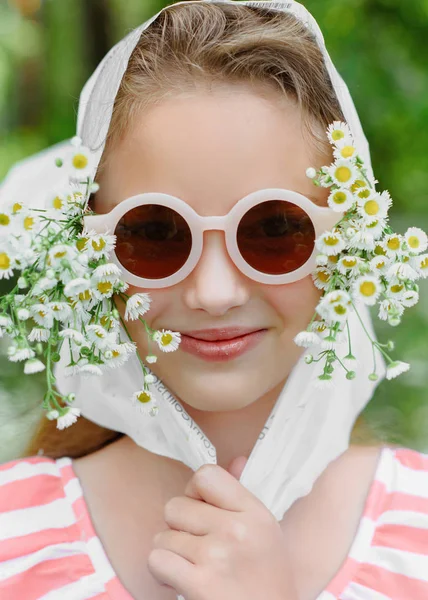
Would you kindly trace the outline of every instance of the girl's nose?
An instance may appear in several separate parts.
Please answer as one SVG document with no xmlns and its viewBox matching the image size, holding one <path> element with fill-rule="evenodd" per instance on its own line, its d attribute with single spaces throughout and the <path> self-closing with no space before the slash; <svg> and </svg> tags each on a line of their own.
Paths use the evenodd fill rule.
<svg viewBox="0 0 428 600">
<path fill-rule="evenodd" d="M 230 309 L 244 305 L 249 300 L 249 281 L 237 268 L 228 254 L 223 233 L 218 231 L 204 232 L 204 245 L 200 259 L 194 270 L 184 282 L 185 287 L 184 300 L 191 309 L 201 309 L 214 316 L 222 316 Z"/>
</svg>

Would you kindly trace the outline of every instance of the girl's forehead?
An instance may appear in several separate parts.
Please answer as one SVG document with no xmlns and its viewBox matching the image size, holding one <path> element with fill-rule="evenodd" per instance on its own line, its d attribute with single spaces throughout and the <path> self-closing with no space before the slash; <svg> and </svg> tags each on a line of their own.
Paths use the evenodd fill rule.
<svg viewBox="0 0 428 600">
<path fill-rule="evenodd" d="M 204 93 L 170 99 L 138 115 L 120 144 L 112 151 L 106 175 L 108 182 L 104 187 L 114 193 L 114 204 L 138 193 L 157 191 L 177 196 L 190 205 L 202 215 L 225 214 L 243 197 L 256 190 L 276 187 L 293 190 L 309 197 L 315 202 L 323 203 L 323 191 L 317 190 L 306 176 L 306 169 L 313 164 L 313 152 L 302 133 L 300 115 L 296 108 L 275 104 L 256 94 L 243 90 L 234 93 L 233 89 L 216 93 Z"/>
</svg>

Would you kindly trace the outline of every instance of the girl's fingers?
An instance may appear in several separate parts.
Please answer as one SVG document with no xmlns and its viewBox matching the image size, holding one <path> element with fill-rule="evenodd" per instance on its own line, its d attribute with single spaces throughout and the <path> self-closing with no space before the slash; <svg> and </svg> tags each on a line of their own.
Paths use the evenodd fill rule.
<svg viewBox="0 0 428 600">
<path fill-rule="evenodd" d="M 180 556 L 193 564 L 197 564 L 197 559 L 200 552 L 200 545 L 198 537 L 189 533 L 182 531 L 170 530 L 166 530 L 157 534 L 153 539 L 153 548 L 168 550 Z"/>
<path fill-rule="evenodd" d="M 197 572 L 197 567 L 182 557 L 168 550 L 159 548 L 152 551 L 149 556 L 147 563 L 149 570 L 159 583 L 169 585 L 179 594 L 183 595 L 187 600 L 191 600 L 197 597 L 196 592 L 200 587 L 198 583 Z"/>
<path fill-rule="evenodd" d="M 189 533 L 198 536 L 202 536 L 214 531 L 219 531 L 225 522 L 224 515 L 222 519 L 221 511 L 205 502 L 184 496 L 179 496 L 171 499 L 166 503 L 164 510 L 164 519 L 168 526 L 172 529 Z"/>
</svg>

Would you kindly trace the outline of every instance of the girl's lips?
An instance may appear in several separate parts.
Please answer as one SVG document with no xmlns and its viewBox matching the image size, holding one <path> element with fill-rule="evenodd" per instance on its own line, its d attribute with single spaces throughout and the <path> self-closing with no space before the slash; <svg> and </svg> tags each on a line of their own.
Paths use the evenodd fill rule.
<svg viewBox="0 0 428 600">
<path fill-rule="evenodd" d="M 198 339 L 182 333 L 181 338 L 180 348 L 186 352 L 205 360 L 218 362 L 231 360 L 243 354 L 256 346 L 268 331 L 264 329 L 227 339 L 215 340 Z"/>
</svg>

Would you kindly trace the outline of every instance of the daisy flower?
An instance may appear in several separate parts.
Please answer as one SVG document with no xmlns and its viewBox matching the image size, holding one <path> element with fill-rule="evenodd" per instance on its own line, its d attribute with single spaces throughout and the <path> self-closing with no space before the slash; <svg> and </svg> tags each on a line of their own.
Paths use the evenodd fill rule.
<svg viewBox="0 0 428 600">
<path fill-rule="evenodd" d="M 70 306 L 65 302 L 50 302 L 47 306 L 51 309 L 54 319 L 63 323 L 67 321 L 72 315 L 72 310 Z"/>
<path fill-rule="evenodd" d="M 406 242 L 411 252 L 417 254 L 423 252 L 427 249 L 428 245 L 428 237 L 424 231 L 416 227 L 412 227 L 407 230 L 404 236 Z"/>
<path fill-rule="evenodd" d="M 336 148 L 333 150 L 333 154 L 336 159 L 355 159 L 357 156 L 357 150 L 355 146 L 348 140 L 344 139 L 336 144 Z"/>
<path fill-rule="evenodd" d="M 361 224 L 361 230 L 362 230 L 368 233 L 376 240 L 382 237 L 383 234 L 387 225 L 387 221 L 384 219 L 377 219 L 370 222 L 365 222 Z"/>
<path fill-rule="evenodd" d="M 316 246 L 320 252 L 329 256 L 339 254 L 345 247 L 345 241 L 339 233 L 332 231 L 327 231 L 320 235 L 316 242 Z"/>
<path fill-rule="evenodd" d="M 29 335 L 28 334 L 27 339 L 31 342 L 47 342 L 49 338 L 50 334 L 50 330 L 43 328 L 33 328 Z"/>
<path fill-rule="evenodd" d="M 382 320 L 387 320 L 391 317 L 400 317 L 404 311 L 404 307 L 402 303 L 396 299 L 388 298 L 389 299 L 382 300 L 379 304 L 379 309 L 378 318 Z"/>
<path fill-rule="evenodd" d="M 416 257 L 412 257 L 410 260 L 411 266 L 419 273 L 420 277 L 425 278 L 428 276 L 428 254 L 423 254 Z"/>
<path fill-rule="evenodd" d="M 177 350 L 178 347 L 181 341 L 181 334 L 177 332 L 173 332 L 169 330 L 163 330 L 155 332 L 153 336 L 153 340 L 157 343 L 160 349 L 164 352 L 171 352 Z"/>
<path fill-rule="evenodd" d="M 0 280 L 4 278 L 4 279 L 8 279 L 12 277 L 14 273 L 13 269 L 16 267 L 15 257 L 13 255 L 10 251 L 11 250 L 5 246 L 7 245 L 0 245 Z"/>
<path fill-rule="evenodd" d="M 86 327 L 86 334 L 89 341 L 94 344 L 99 349 L 105 349 L 112 344 L 116 343 L 117 334 L 114 332 L 109 334 L 101 325 L 93 324 Z"/>
<path fill-rule="evenodd" d="M 340 273 L 345 275 L 348 274 L 352 274 L 358 272 L 358 268 L 362 261 L 360 257 L 353 255 L 345 255 L 339 259 L 337 268 Z"/>
<path fill-rule="evenodd" d="M 8 360 L 12 362 L 19 362 L 34 358 L 35 357 L 35 353 L 32 349 L 28 348 L 17 348 L 14 344 L 7 349 Z"/>
<path fill-rule="evenodd" d="M 349 210 L 355 203 L 355 199 L 352 193 L 349 189 L 345 188 L 338 188 L 331 192 L 328 198 L 328 204 L 333 211 L 340 212 L 345 212 Z"/>
<path fill-rule="evenodd" d="M 57 428 L 61 430 L 70 426 L 75 423 L 80 415 L 80 409 L 73 407 L 68 407 L 66 413 L 57 419 Z"/>
<path fill-rule="evenodd" d="M 132 397 L 133 405 L 138 406 L 142 414 L 146 415 L 150 415 L 153 408 L 158 405 L 150 392 L 145 390 L 141 390 L 134 393 Z"/>
<path fill-rule="evenodd" d="M 69 297 L 79 296 L 80 294 L 84 294 L 90 290 L 90 281 L 85 278 L 77 278 L 72 280 L 66 284 L 64 290 L 64 296 Z"/>
<path fill-rule="evenodd" d="M 331 280 L 332 272 L 328 268 L 324 267 L 319 267 L 312 273 L 312 277 L 314 284 L 317 288 L 322 290 L 327 288 Z"/>
<path fill-rule="evenodd" d="M 406 290 L 405 283 L 397 279 L 393 279 L 387 283 L 385 294 L 387 297 L 396 300 L 401 300 Z"/>
<path fill-rule="evenodd" d="M 317 173 L 316 169 L 312 167 L 308 167 L 306 171 L 306 175 L 309 179 L 313 179 L 316 177 Z"/>
<path fill-rule="evenodd" d="M 116 241 L 115 236 L 107 234 L 99 234 L 95 233 L 94 235 L 90 235 L 87 245 L 86 250 L 90 258 L 96 259 L 103 258 L 109 258 L 109 256 L 115 247 Z"/>
<path fill-rule="evenodd" d="M 319 303 L 316 310 L 324 320 L 334 322 L 346 322 L 347 319 L 352 308 L 351 302 L 351 298 L 347 292 L 340 290 L 335 290 L 324 296 Z"/>
<path fill-rule="evenodd" d="M 152 374 L 149 373 L 145 375 L 144 378 L 145 383 L 150 384 L 151 384 L 155 383 L 156 379 L 156 377 Z"/>
<path fill-rule="evenodd" d="M 152 364 L 156 363 L 157 361 L 157 356 L 152 354 L 148 354 L 145 359 L 147 363 Z"/>
<path fill-rule="evenodd" d="M 71 150 L 66 159 L 71 168 L 70 171 L 71 177 L 79 181 L 82 181 L 94 175 L 94 168 L 95 164 L 94 160 L 94 156 L 90 149 L 82 145 L 71 148 Z"/>
<path fill-rule="evenodd" d="M 114 282 L 120 278 L 122 274 L 121 270 L 116 264 L 112 263 L 109 263 L 98 266 L 93 272 L 92 276 L 95 281 L 103 281 L 110 280 Z"/>
<path fill-rule="evenodd" d="M 48 259 L 47 261 L 48 265 L 54 268 L 59 267 L 64 263 L 61 262 L 65 260 L 71 263 L 77 258 L 77 254 L 75 249 L 72 246 L 64 244 L 58 244 L 51 248 L 48 253 Z"/>
<path fill-rule="evenodd" d="M 99 366 L 92 364 L 83 364 L 78 370 L 78 373 L 84 375 L 91 375 L 100 376 L 104 373 L 103 372 Z"/>
<path fill-rule="evenodd" d="M 48 306 L 44 304 L 40 304 L 36 303 L 30 307 L 30 310 L 32 317 L 36 323 L 44 328 L 49 329 L 53 327 L 54 320 L 54 316 L 52 311 Z"/>
<path fill-rule="evenodd" d="M 136 293 L 129 297 L 126 304 L 126 308 L 124 316 L 125 320 L 135 320 L 144 315 L 150 308 L 151 299 L 149 295 L 144 293 Z"/>
<path fill-rule="evenodd" d="M 321 340 L 319 336 L 315 333 L 307 331 L 302 331 L 295 336 L 294 341 L 297 346 L 307 348 L 311 347 L 312 345 L 316 345 L 320 344 Z"/>
<path fill-rule="evenodd" d="M 379 255 L 371 259 L 369 263 L 370 269 L 377 274 L 385 274 L 391 263 L 391 259 L 390 259 L 383 255 Z"/>
<path fill-rule="evenodd" d="M 354 281 L 353 286 L 353 290 L 354 294 L 357 299 L 362 301 L 365 305 L 371 306 L 375 305 L 377 300 L 379 296 L 382 291 L 381 282 L 377 277 L 370 275 L 364 275 L 359 277 Z"/>
<path fill-rule="evenodd" d="M 402 256 L 404 252 L 402 247 L 403 245 L 403 237 L 398 234 L 394 233 L 386 236 L 385 237 L 382 242 L 382 245 L 387 255 L 391 258 L 395 259 Z"/>
<path fill-rule="evenodd" d="M 389 206 L 385 198 L 376 192 L 372 192 L 367 198 L 359 198 L 357 202 L 357 210 L 359 214 L 365 221 L 370 223 L 376 220 L 387 218 Z"/>
<path fill-rule="evenodd" d="M 35 358 L 34 358 L 27 361 L 24 366 L 24 373 L 27 374 L 32 374 L 44 371 L 46 367 L 45 366 L 41 361 Z"/>
<path fill-rule="evenodd" d="M 410 364 L 400 361 L 395 361 L 390 363 L 387 367 L 386 372 L 386 379 L 390 380 L 397 377 L 403 373 L 408 371 L 410 368 Z"/>
<path fill-rule="evenodd" d="M 411 267 L 408 263 L 404 262 L 395 262 L 388 268 L 387 273 L 387 278 L 396 278 L 402 280 L 407 280 L 414 281 L 418 279 L 419 275 L 416 270 Z"/>
<path fill-rule="evenodd" d="M 335 145 L 346 143 L 352 143 L 352 136 L 351 131 L 347 123 L 339 121 L 335 121 L 328 126 L 327 133 L 328 138 L 330 142 Z"/>
<path fill-rule="evenodd" d="M 340 187 L 344 187 L 348 188 L 353 185 L 359 176 L 359 171 L 355 163 L 351 160 L 339 159 L 333 165 L 328 168 L 328 173 L 331 177 L 334 183 Z"/>
<path fill-rule="evenodd" d="M 127 361 L 129 357 L 132 353 L 136 352 L 136 345 L 128 342 L 122 342 L 124 343 L 114 344 L 110 345 L 109 350 L 111 354 L 110 358 L 105 357 L 106 359 L 104 365 L 101 366 L 101 368 L 116 368 L 120 367 Z"/>
<path fill-rule="evenodd" d="M 362 229 L 354 229 L 355 232 L 351 238 L 349 238 L 347 244 L 349 249 L 373 251 L 375 247 L 375 240 L 372 234 L 366 230 Z"/>
<path fill-rule="evenodd" d="M 85 340 L 84 336 L 81 332 L 71 328 L 66 328 L 59 332 L 59 337 L 63 339 L 65 339 L 72 340 L 75 344 L 79 346 L 83 344 Z"/>
<path fill-rule="evenodd" d="M 414 290 L 407 290 L 403 295 L 401 301 L 402 304 L 407 308 L 414 307 L 412 306 L 416 305 L 419 300 L 419 293 Z"/>
</svg>

